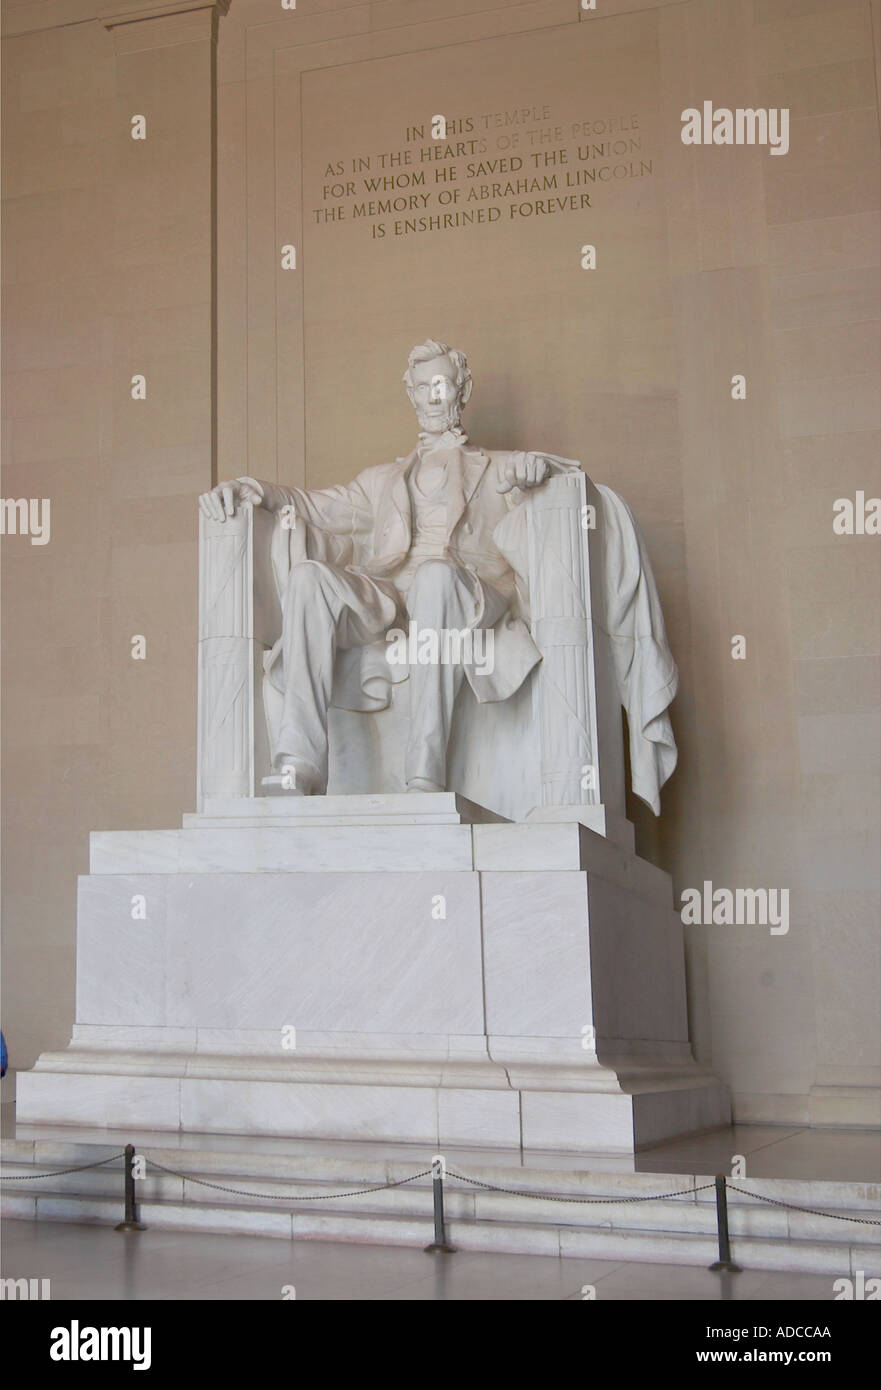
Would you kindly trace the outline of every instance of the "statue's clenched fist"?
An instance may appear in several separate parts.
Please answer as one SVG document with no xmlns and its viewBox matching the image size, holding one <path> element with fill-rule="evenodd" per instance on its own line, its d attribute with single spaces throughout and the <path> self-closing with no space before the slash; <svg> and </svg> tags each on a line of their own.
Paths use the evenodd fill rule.
<svg viewBox="0 0 881 1390">
<path fill-rule="evenodd" d="M 234 515 L 238 504 L 242 502 L 250 502 L 258 506 L 262 501 L 262 495 L 248 483 L 238 479 L 221 483 L 199 497 L 199 507 L 202 515 L 211 520 L 222 522 Z"/>
<path fill-rule="evenodd" d="M 524 452 L 520 451 L 512 454 L 504 468 L 504 479 L 498 488 L 498 492 L 506 493 L 517 487 L 524 489 L 538 486 L 547 478 L 551 471 L 551 464 L 544 455 L 533 452 Z"/>
</svg>

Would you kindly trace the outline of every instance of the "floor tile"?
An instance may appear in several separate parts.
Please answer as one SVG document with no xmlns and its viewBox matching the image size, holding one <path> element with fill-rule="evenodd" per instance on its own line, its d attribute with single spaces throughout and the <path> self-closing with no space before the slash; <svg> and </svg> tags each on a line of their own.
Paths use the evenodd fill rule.
<svg viewBox="0 0 881 1390">
<path fill-rule="evenodd" d="M 153 1231 L 124 1235 L 106 1227 L 6 1219 L 3 1224 L 2 1273 L 7 1278 L 50 1278 L 52 1301 L 107 1299 L 123 1301 L 281 1301 L 284 1287 L 293 1286 L 298 1301 L 583 1301 L 585 1286 L 594 1286 L 597 1301 L 737 1301 L 833 1298 L 833 1277 L 748 1271 L 726 1278 L 701 1268 L 598 1260 L 461 1252 L 451 1256 L 433 1256 L 408 1248 L 319 1241 L 292 1242 L 245 1236 Z"/>
</svg>

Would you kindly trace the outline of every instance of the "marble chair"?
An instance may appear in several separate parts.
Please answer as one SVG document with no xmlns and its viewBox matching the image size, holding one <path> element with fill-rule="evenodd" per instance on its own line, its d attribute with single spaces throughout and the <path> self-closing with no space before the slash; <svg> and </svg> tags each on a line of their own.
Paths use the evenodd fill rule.
<svg viewBox="0 0 881 1390">
<path fill-rule="evenodd" d="M 559 474 L 525 497 L 529 552 L 529 595 L 532 635 L 544 658 L 515 695 L 504 702 L 480 704 L 464 681 L 457 702 L 448 755 L 448 788 L 507 820 L 573 820 L 632 847 L 632 833 L 624 815 L 624 781 L 620 702 L 615 689 L 607 636 L 595 618 L 601 611 L 603 512 L 591 481 L 581 472 Z M 270 558 L 273 516 L 246 503 L 231 520 L 219 523 L 200 517 L 199 718 L 198 810 L 203 813 L 235 799 L 261 797 L 261 778 L 270 771 L 270 725 L 278 716 L 279 694 L 264 677 L 265 658 L 281 632 L 281 614 Z M 330 710 L 328 795 L 403 792 L 403 757 L 410 682 L 394 686 L 391 706 L 376 713 Z M 594 526 L 582 525 L 592 506 Z"/>
</svg>

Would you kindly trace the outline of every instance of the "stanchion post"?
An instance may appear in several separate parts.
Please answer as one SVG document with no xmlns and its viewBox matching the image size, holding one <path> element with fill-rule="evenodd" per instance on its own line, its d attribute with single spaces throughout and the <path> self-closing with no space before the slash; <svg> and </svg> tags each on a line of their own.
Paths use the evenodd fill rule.
<svg viewBox="0 0 881 1390">
<path fill-rule="evenodd" d="M 129 1144 L 125 1149 L 124 1184 L 124 1197 L 125 1209 L 124 1220 L 115 1226 L 114 1230 L 126 1232 L 147 1230 L 147 1226 L 139 1221 L 135 1196 L 135 1183 L 134 1168 L 135 1150 L 133 1145 Z"/>
<path fill-rule="evenodd" d="M 434 1242 L 425 1248 L 425 1253 L 455 1253 L 455 1248 L 447 1242 L 445 1227 L 443 1191 L 444 1160 L 441 1156 L 435 1156 L 432 1162 L 434 1224 Z"/>
<path fill-rule="evenodd" d="M 716 1272 L 723 1271 L 732 1273 L 741 1271 L 741 1267 L 732 1261 L 731 1256 L 728 1223 L 726 1180 L 724 1175 L 716 1175 L 715 1180 L 715 1188 L 719 1259 L 709 1267 L 710 1271 Z"/>
</svg>

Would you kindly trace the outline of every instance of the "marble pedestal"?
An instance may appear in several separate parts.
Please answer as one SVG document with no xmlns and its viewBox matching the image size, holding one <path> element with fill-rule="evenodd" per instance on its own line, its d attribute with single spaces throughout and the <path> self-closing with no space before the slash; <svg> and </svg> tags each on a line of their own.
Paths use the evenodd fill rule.
<svg viewBox="0 0 881 1390">
<path fill-rule="evenodd" d="M 76 1024 L 71 1044 L 18 1077 L 18 1118 L 24 1121 L 230 1133 L 617 1153 L 730 1122 L 726 1088 L 694 1062 L 688 1040 L 682 931 L 667 876 L 622 846 L 575 822 L 504 823 L 454 794 L 210 800 L 178 830 L 96 833 L 91 839 L 91 872 L 79 886 Z"/>
</svg>

